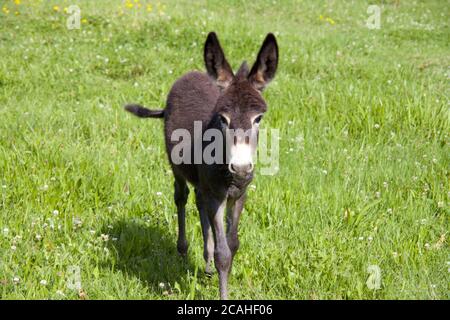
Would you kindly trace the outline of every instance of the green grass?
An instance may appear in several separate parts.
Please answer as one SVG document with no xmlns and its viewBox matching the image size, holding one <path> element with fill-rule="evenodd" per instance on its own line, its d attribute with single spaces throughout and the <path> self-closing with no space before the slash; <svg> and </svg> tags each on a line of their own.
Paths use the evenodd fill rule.
<svg viewBox="0 0 450 320">
<path fill-rule="evenodd" d="M 161 120 L 141 121 L 123 112 L 122 104 L 136 101 L 152 107 L 161 107 L 173 81 L 191 69 L 203 70 L 202 47 L 208 31 L 215 30 L 234 69 L 245 59 L 252 63 L 266 32 L 275 32 L 279 42 L 281 59 L 276 79 L 264 93 L 269 108 L 262 127 L 280 129 L 280 170 L 276 176 L 256 175 L 240 224 L 241 247 L 235 259 L 230 284 L 230 298 L 245 299 L 449 299 L 450 285 L 449 215 L 450 193 L 449 170 L 450 161 L 449 68 L 449 3 L 445 1 L 184 1 L 164 1 L 164 15 L 159 15 L 155 0 L 152 13 L 124 8 L 121 1 L 25 1 L 19 5 L 3 0 L 0 9 L 6 5 L 10 13 L 0 12 L 0 297 L 4 299 L 79 299 L 81 293 L 67 286 L 70 266 L 80 267 L 83 295 L 90 299 L 217 299 L 218 279 L 203 276 L 202 239 L 199 219 L 191 192 L 187 210 L 189 253 L 186 262 L 176 254 L 176 218 L 172 192 L 172 175 L 165 155 Z M 64 8 L 73 3 L 80 5 L 83 22 L 80 30 L 67 30 Z M 372 31 L 366 27 L 368 4 L 382 4 L 381 29 Z M 381 268 L 381 289 L 372 291 L 366 284 L 370 264 Z M 124 15 L 118 15 L 122 4 Z"/>
</svg>

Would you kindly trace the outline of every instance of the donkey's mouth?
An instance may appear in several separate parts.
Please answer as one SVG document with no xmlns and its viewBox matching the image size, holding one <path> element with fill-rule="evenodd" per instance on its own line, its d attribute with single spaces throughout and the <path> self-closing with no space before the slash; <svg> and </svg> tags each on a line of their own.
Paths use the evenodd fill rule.
<svg viewBox="0 0 450 320">
<path fill-rule="evenodd" d="M 240 174 L 232 173 L 232 176 L 236 178 L 237 179 L 241 180 L 245 180 L 249 179 L 253 177 L 253 172 L 249 172 L 249 173 Z"/>
<path fill-rule="evenodd" d="M 252 179 L 253 177 L 253 171 L 249 171 L 251 172 L 241 173 L 240 174 L 236 173 L 230 172 L 233 180 L 236 181 L 244 182 Z"/>
</svg>

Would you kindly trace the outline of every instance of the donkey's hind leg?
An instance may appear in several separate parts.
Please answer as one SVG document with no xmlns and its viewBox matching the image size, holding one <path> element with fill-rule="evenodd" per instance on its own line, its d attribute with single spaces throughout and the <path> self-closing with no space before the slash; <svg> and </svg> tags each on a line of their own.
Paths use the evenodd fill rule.
<svg viewBox="0 0 450 320">
<path fill-rule="evenodd" d="M 175 203 L 177 207 L 178 223 L 178 233 L 177 250 L 181 256 L 186 256 L 188 248 L 188 243 L 186 237 L 185 211 L 185 207 L 187 202 L 189 191 L 186 180 L 182 177 L 175 175 L 174 190 L 174 197 Z"/>
</svg>

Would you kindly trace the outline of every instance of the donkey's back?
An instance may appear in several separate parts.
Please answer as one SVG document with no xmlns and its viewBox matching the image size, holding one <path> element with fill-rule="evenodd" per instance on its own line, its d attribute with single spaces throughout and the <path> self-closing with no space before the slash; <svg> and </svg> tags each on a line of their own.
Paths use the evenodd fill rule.
<svg viewBox="0 0 450 320">
<path fill-rule="evenodd" d="M 220 92 L 217 86 L 206 73 L 195 71 L 186 74 L 177 80 L 172 87 L 168 95 L 165 112 L 165 127 L 166 145 L 171 148 L 178 142 L 173 142 L 170 138 L 173 131 L 177 129 L 186 129 L 193 137 L 194 129 L 194 121 L 201 121 L 207 124 L 211 119 L 214 113 L 214 108 Z"/>
<path fill-rule="evenodd" d="M 172 135 L 175 130 L 187 130 L 193 139 L 200 139 L 194 133 L 194 121 L 202 122 L 202 128 L 206 127 L 212 118 L 217 99 L 220 95 L 220 91 L 217 86 L 207 74 L 198 71 L 194 71 L 186 74 L 176 81 L 169 92 L 164 113 L 164 128 L 166 147 L 168 157 L 174 171 L 195 185 L 198 181 L 198 175 L 196 166 L 194 164 L 192 151 L 192 160 L 190 164 L 182 163 L 184 164 L 175 165 L 171 156 L 172 149 L 180 142 L 172 139 Z"/>
</svg>

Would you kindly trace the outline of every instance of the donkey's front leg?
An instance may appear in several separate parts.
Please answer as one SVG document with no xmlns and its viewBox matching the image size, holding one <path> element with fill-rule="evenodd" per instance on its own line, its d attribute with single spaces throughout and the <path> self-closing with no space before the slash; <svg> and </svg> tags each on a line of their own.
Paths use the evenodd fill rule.
<svg viewBox="0 0 450 320">
<path fill-rule="evenodd" d="M 208 216 L 207 212 L 204 208 L 203 199 L 201 192 L 196 188 L 195 190 L 196 198 L 196 202 L 197 208 L 199 212 L 201 223 L 203 237 L 204 243 L 204 250 L 203 254 L 205 261 L 206 265 L 205 272 L 209 276 L 213 274 L 212 266 L 214 253 L 214 242 L 213 235 Z"/>
<path fill-rule="evenodd" d="M 245 202 L 246 196 L 244 193 L 239 199 L 235 200 L 229 199 L 227 203 L 227 215 L 226 219 L 227 223 L 227 239 L 228 245 L 231 251 L 233 259 L 239 247 L 238 227 L 240 216 Z"/>
<path fill-rule="evenodd" d="M 227 284 L 229 271 L 231 266 L 232 255 L 227 242 L 224 224 L 224 213 L 226 205 L 226 200 L 220 201 L 213 199 L 209 199 L 205 201 L 208 202 L 208 215 L 214 236 L 214 262 L 219 275 L 219 282 L 220 298 L 224 300 L 228 298 Z"/>
</svg>

